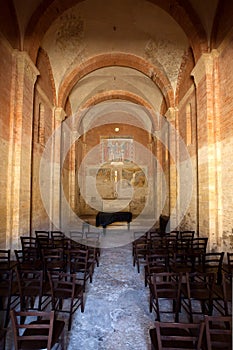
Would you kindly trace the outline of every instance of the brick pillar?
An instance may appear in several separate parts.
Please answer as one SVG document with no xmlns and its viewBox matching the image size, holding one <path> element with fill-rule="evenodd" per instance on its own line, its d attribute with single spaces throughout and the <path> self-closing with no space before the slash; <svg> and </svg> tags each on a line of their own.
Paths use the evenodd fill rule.
<svg viewBox="0 0 233 350">
<path fill-rule="evenodd" d="M 61 216 L 62 205 L 61 200 L 61 185 L 62 187 L 61 178 L 62 165 L 61 162 L 63 157 L 61 153 L 62 151 L 62 123 L 66 116 L 65 112 L 62 108 L 58 107 L 54 109 L 54 136 L 53 140 L 52 171 L 52 189 L 51 212 L 51 216 L 53 227 L 54 229 L 58 229 L 62 227 Z"/>
<path fill-rule="evenodd" d="M 220 154 L 218 149 L 219 119 L 219 96 L 217 87 L 219 86 L 218 77 L 218 58 L 217 51 L 215 50 L 208 54 L 203 54 L 192 71 L 194 77 L 196 88 L 197 110 L 197 119 L 198 169 L 199 210 L 199 229 L 200 235 L 205 235 L 209 236 L 209 246 L 211 250 L 217 250 L 219 243 L 219 234 L 221 230 L 221 189 L 217 186 L 219 174 L 218 173 L 218 164 L 221 164 Z"/>
<path fill-rule="evenodd" d="M 167 149 L 168 155 L 168 160 L 169 172 L 168 177 L 169 175 L 169 181 L 168 185 L 169 189 L 169 203 L 170 225 L 170 230 L 175 229 L 179 223 L 179 202 L 177 202 L 177 168 L 178 164 L 177 153 L 177 136 L 176 132 L 177 108 L 169 108 L 165 115 L 167 119 L 168 123 L 168 151 Z"/>
<path fill-rule="evenodd" d="M 31 189 L 31 158 L 32 136 L 33 109 L 34 87 L 39 72 L 29 57 L 26 52 L 20 52 L 15 49 L 14 54 L 14 64 L 12 76 L 11 105 L 10 121 L 11 129 L 10 150 L 9 154 L 8 175 L 8 187 L 7 191 L 8 195 L 7 210 L 7 246 L 13 250 L 19 248 L 19 235 L 30 235 L 30 221 Z"/>
</svg>

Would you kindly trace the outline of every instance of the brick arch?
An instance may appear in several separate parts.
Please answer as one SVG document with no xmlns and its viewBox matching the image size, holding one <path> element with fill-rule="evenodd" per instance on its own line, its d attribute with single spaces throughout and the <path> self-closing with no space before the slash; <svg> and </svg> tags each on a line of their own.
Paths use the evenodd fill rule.
<svg viewBox="0 0 233 350">
<path fill-rule="evenodd" d="M 152 131 L 153 133 L 156 129 L 157 118 L 156 111 L 154 111 L 152 106 L 146 100 L 139 96 L 128 91 L 120 90 L 112 90 L 100 93 L 99 93 L 94 96 L 90 98 L 84 103 L 80 106 L 78 115 L 79 123 L 80 124 L 83 117 L 82 118 L 83 111 L 102 102 L 110 100 L 116 100 L 116 99 L 128 101 L 139 105 L 143 107 L 148 111 L 148 115 L 151 120 L 153 129 Z"/>
<path fill-rule="evenodd" d="M 166 75 L 159 68 L 140 57 L 132 54 L 128 54 L 120 52 L 118 53 L 108 53 L 95 56 L 87 60 L 83 63 L 76 67 L 73 71 L 68 74 L 61 85 L 59 89 L 58 96 L 58 105 L 62 108 L 65 104 L 68 96 L 71 90 L 76 83 L 82 78 L 86 75 L 98 69 L 106 67 L 117 66 L 126 67 L 134 69 L 139 71 L 147 76 L 158 86 L 162 93 L 166 101 L 168 107 L 174 106 L 174 96 L 172 87 Z"/>
<path fill-rule="evenodd" d="M 189 41 L 193 51 L 196 62 L 204 51 L 205 53 L 208 48 L 206 34 L 200 21 L 187 0 L 181 0 L 172 2 L 169 0 L 147 0 L 159 7 L 169 14 L 180 26 L 184 31 Z M 35 64 L 37 53 L 43 38 L 44 34 L 48 29 L 53 21 L 55 21 L 63 12 L 84 0 L 68 0 L 64 1 L 56 0 L 49 0 L 40 4 L 32 16 L 27 27 L 25 37 L 24 46 L 24 50 L 26 50 Z"/>
</svg>

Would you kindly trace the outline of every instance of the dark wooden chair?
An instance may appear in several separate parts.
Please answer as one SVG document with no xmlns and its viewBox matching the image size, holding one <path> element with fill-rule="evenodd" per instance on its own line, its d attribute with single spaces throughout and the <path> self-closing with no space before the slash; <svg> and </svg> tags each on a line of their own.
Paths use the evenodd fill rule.
<svg viewBox="0 0 233 350">
<path fill-rule="evenodd" d="M 11 310 L 11 316 L 12 326 L 14 338 L 14 346 L 15 350 L 26 350 L 31 349 L 35 350 L 44 349 L 51 350 L 55 344 L 60 344 L 61 350 L 65 350 L 64 341 L 64 330 L 65 322 L 61 320 L 56 320 L 54 311 L 47 312 L 37 311 L 16 312 L 15 310 Z M 25 323 L 20 323 L 18 319 L 26 319 Z M 35 316 L 36 320 L 28 322 L 28 318 L 34 318 Z"/>
<path fill-rule="evenodd" d="M 76 279 L 76 274 L 72 274 L 68 273 L 60 272 L 49 271 L 48 273 L 51 290 L 52 296 L 52 309 L 57 312 L 63 312 L 69 314 L 68 325 L 68 330 L 72 329 L 71 328 L 72 322 L 72 318 L 75 311 L 81 306 L 81 312 L 84 312 L 84 284 Z M 67 302 L 65 306 L 64 303 L 65 299 Z"/>
<path fill-rule="evenodd" d="M 35 230 L 35 234 L 36 238 L 50 238 L 50 232 L 45 230 Z"/>
<path fill-rule="evenodd" d="M 43 270 L 34 270 L 30 269 L 30 270 L 21 269 L 17 266 L 17 276 L 20 298 L 20 311 L 32 310 L 36 310 L 41 311 L 50 303 L 51 296 L 49 283 L 45 281 L 44 276 Z"/>
<path fill-rule="evenodd" d="M 15 268 L 17 265 L 17 261 L 11 258 L 11 249 L 1 249 L 0 252 L 0 311 L 4 316 L 4 328 L 6 328 L 8 324 L 10 315 L 9 312 L 10 308 L 16 306 L 19 302 L 19 298 L 18 289 L 15 272 Z"/>
<path fill-rule="evenodd" d="M 169 272 L 169 254 L 165 253 L 164 254 L 160 254 L 152 253 L 153 254 L 148 254 L 146 257 L 146 263 L 144 267 L 145 279 L 145 287 L 146 287 L 148 283 L 150 286 L 152 276 L 154 273 L 165 272 Z"/>
<path fill-rule="evenodd" d="M 85 233 L 84 243 L 89 251 L 89 257 L 93 256 L 94 259 L 97 267 L 99 266 L 99 259 L 101 251 L 100 248 L 100 232 L 93 232 L 89 231 Z"/>
<path fill-rule="evenodd" d="M 1 350 L 5 350 L 6 342 L 6 337 L 7 329 L 0 327 L 0 348 Z"/>
<path fill-rule="evenodd" d="M 183 230 L 185 231 L 180 231 L 179 233 L 179 237 L 182 241 L 182 239 L 186 239 L 193 240 L 195 235 L 195 231 L 193 230 Z"/>
<path fill-rule="evenodd" d="M 151 346 L 151 350 L 167 350 L 182 349 L 189 350 L 194 349 L 198 350 L 202 349 L 202 342 L 204 326 L 204 322 L 196 323 L 181 323 L 165 322 L 161 322 L 155 321 L 155 328 L 150 329 L 149 334 L 150 332 Z"/>
<path fill-rule="evenodd" d="M 84 234 L 82 231 L 75 230 L 71 230 L 69 233 L 70 243 L 69 242 L 69 247 L 72 249 L 78 248 L 82 248 L 83 244 Z"/>
<path fill-rule="evenodd" d="M 53 248 L 64 248 L 65 242 L 65 236 L 64 232 L 58 230 L 56 231 L 50 231 L 51 240 L 52 242 Z"/>
<path fill-rule="evenodd" d="M 161 321 L 161 314 L 172 314 L 175 322 L 179 322 L 180 302 L 181 274 L 169 272 L 160 272 L 152 275 L 152 283 L 150 289 L 150 312 L 155 311 L 156 315 L 156 320 Z M 169 310 L 169 301 L 171 305 Z"/>
<path fill-rule="evenodd" d="M 46 249 L 42 249 L 42 258 L 44 269 L 45 278 L 48 272 L 48 271 L 52 271 L 65 272 L 67 267 L 66 265 L 67 263 L 65 252 L 62 248 L 50 248 Z"/>
<path fill-rule="evenodd" d="M 219 349 L 224 350 L 232 350 L 232 316 L 211 316 L 205 315 L 204 319 L 205 325 L 205 334 L 207 350 L 215 350 Z"/>
<path fill-rule="evenodd" d="M 207 273 L 208 272 L 212 272 L 215 274 L 216 278 L 216 283 L 220 285 L 222 281 L 222 269 L 224 256 L 224 252 L 209 252 L 211 253 L 206 253 L 202 254 L 202 264 L 199 268 L 199 271 Z"/>
<path fill-rule="evenodd" d="M 189 322 L 194 322 L 194 316 L 199 316 L 200 319 L 204 314 L 212 315 L 213 309 L 213 294 L 215 282 L 215 273 L 209 273 L 195 272 L 193 273 L 187 273 L 184 275 L 185 281 L 182 282 L 181 287 L 181 305 L 187 313 L 189 318 Z"/>
<path fill-rule="evenodd" d="M 233 253 L 227 252 L 227 271 L 228 273 L 232 273 L 233 271 Z"/>
<path fill-rule="evenodd" d="M 146 257 L 148 253 L 148 241 L 146 237 L 144 236 L 140 238 L 133 242 L 133 266 L 137 265 L 137 270 L 139 274 L 140 272 L 140 267 L 142 263 L 143 267 L 146 263 Z"/>
<path fill-rule="evenodd" d="M 78 249 L 73 249 L 69 250 L 68 255 L 68 261 L 69 269 L 71 274 L 76 274 L 76 279 L 81 280 L 84 287 L 84 291 L 85 291 L 86 285 L 87 280 L 89 279 L 91 284 L 92 282 L 92 277 L 94 269 L 94 264 L 90 261 L 89 260 L 89 253 L 88 249 L 80 249 L 76 248 Z"/>
</svg>

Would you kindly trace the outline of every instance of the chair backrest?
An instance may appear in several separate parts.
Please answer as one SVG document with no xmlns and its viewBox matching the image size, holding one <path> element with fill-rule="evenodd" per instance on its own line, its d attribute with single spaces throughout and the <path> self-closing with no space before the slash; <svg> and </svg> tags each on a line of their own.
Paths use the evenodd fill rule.
<svg viewBox="0 0 233 350">
<path fill-rule="evenodd" d="M 11 253 L 10 249 L 6 250 L 0 250 L 0 268 L 9 268 L 10 266 L 10 251 Z"/>
<path fill-rule="evenodd" d="M 38 247 L 38 243 L 36 237 L 26 236 L 20 236 L 21 244 L 22 249 L 29 248 L 36 248 Z"/>
<path fill-rule="evenodd" d="M 207 350 L 219 349 L 232 350 L 232 316 L 211 316 L 205 315 L 204 319 L 205 321 L 206 338 L 207 346 Z"/>
<path fill-rule="evenodd" d="M 78 280 L 82 280 L 86 278 L 86 276 L 88 273 L 88 264 L 89 252 L 86 248 L 86 250 L 82 249 L 71 249 L 73 250 L 69 250 L 68 256 L 70 272 L 72 274 L 76 273 L 77 274 L 77 278 Z"/>
<path fill-rule="evenodd" d="M 72 230 L 68 233 L 70 233 L 70 239 L 80 241 L 83 239 L 84 233 L 82 231 Z"/>
<path fill-rule="evenodd" d="M 193 252 L 197 252 L 201 254 L 202 253 L 206 253 L 207 245 L 208 241 L 208 237 L 195 237 L 197 238 L 193 238 L 193 240 L 191 242 L 191 249 Z"/>
<path fill-rule="evenodd" d="M 185 239 L 190 239 L 192 240 L 194 238 L 195 232 L 194 230 L 182 230 L 184 231 L 180 231 L 180 239 L 182 239 L 187 238 Z"/>
<path fill-rule="evenodd" d="M 55 315 L 54 311 L 46 312 L 38 311 L 34 311 L 18 312 L 14 310 L 10 310 L 14 339 L 15 350 L 26 349 L 44 349 L 51 350 L 52 346 L 57 342 L 62 333 L 64 326 L 64 322 L 60 321 L 59 324 L 59 328 L 58 332 L 54 332 L 54 327 L 56 327 L 55 319 Z M 28 317 L 33 318 L 39 318 L 39 320 L 28 323 Z M 22 317 L 27 319 L 24 323 L 18 321 L 23 318 Z M 57 334 L 57 336 L 53 338 L 53 334 Z"/>
<path fill-rule="evenodd" d="M 231 273 L 233 272 L 233 253 L 227 252 L 227 262 L 228 272 Z"/>
<path fill-rule="evenodd" d="M 49 238 L 50 236 L 49 231 L 43 230 L 36 230 L 35 232 L 36 238 L 41 238 L 39 237 L 45 238 Z"/>
<path fill-rule="evenodd" d="M 75 290 L 75 288 L 76 274 L 65 273 L 63 272 L 49 271 L 48 273 L 52 296 L 56 298 L 58 296 L 65 299 L 70 298 L 74 298 Z"/>
<path fill-rule="evenodd" d="M 153 273 L 164 272 L 168 272 L 169 268 L 169 258 L 168 254 L 148 254 L 146 257 L 146 261 L 147 271 L 150 276 Z"/>
<path fill-rule="evenodd" d="M 20 296 L 22 297 L 26 296 L 31 297 L 35 297 L 39 296 L 41 298 L 43 294 L 43 271 L 35 270 L 22 270 L 19 268 L 17 268 L 17 279 L 19 288 Z"/>
<path fill-rule="evenodd" d="M 53 239 L 60 238 L 64 238 L 65 236 L 64 232 L 63 232 L 59 230 L 52 230 L 54 231 L 50 231 L 51 238 Z"/>
<path fill-rule="evenodd" d="M 159 350 L 174 349 L 187 349 L 185 350 L 194 349 L 198 350 L 202 348 L 201 347 L 203 333 L 204 327 L 204 322 L 196 323 L 186 323 L 160 322 L 156 321 L 155 323 L 157 343 L 157 347 L 154 347 Z"/>
<path fill-rule="evenodd" d="M 195 271 L 197 272 L 186 273 L 186 278 L 188 297 L 191 298 L 196 298 L 196 296 L 200 297 L 208 295 L 208 298 L 212 298 L 215 282 L 215 274 L 211 272 L 205 273 L 206 272 L 201 272 Z"/>
</svg>

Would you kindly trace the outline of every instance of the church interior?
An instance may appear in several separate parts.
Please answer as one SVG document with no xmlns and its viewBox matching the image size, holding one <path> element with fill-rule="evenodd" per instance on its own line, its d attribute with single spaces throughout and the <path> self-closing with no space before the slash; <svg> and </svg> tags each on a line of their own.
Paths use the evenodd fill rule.
<svg viewBox="0 0 233 350">
<path fill-rule="evenodd" d="M 103 251 L 93 277 L 101 267 L 101 261 L 109 248 L 118 258 L 120 246 L 130 261 L 130 272 L 142 277 L 143 268 L 137 273 L 139 258 L 126 247 L 133 245 L 138 231 L 143 238 L 151 232 L 166 234 L 189 231 L 195 232 L 195 238 L 207 238 L 206 252 L 221 254 L 223 267 L 229 265 L 233 246 L 233 110 L 233 2 L 226 0 L 35 0 L 8 0 L 0 2 L 0 145 L 1 152 L 0 177 L 0 268 L 1 272 L 1 255 L 8 251 L 10 260 L 16 260 L 15 252 L 22 249 L 22 237 L 35 237 L 36 231 L 59 232 L 70 238 L 73 231 L 82 232 L 82 239 L 87 231 L 98 233 L 98 245 Z M 132 349 L 133 340 L 124 335 L 128 343 L 115 338 L 104 345 L 106 322 L 93 342 L 88 342 L 93 325 L 90 319 L 86 342 L 81 348 L 85 350 L 100 349 Z M 134 345 L 137 350 L 153 349 L 148 331 L 154 320 L 149 312 L 150 321 L 142 320 L 146 338 Z M 78 329 L 85 313 L 78 314 L 73 323 Z M 72 350 L 76 340 L 69 335 L 70 345 L 64 348 Z M 145 287 L 141 284 L 139 299 L 144 297 Z M 84 344 L 83 338 L 77 341 Z"/>
</svg>

